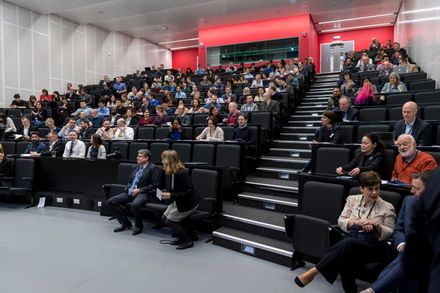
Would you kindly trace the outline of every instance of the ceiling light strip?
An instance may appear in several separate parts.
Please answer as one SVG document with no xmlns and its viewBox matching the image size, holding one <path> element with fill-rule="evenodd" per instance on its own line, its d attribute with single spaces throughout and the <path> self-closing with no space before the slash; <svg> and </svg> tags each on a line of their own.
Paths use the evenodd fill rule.
<svg viewBox="0 0 440 293">
<path fill-rule="evenodd" d="M 171 48 L 169 49 L 173 51 L 178 50 L 187 49 L 194 48 L 198 48 L 198 45 L 194 45 L 192 46 L 187 46 L 179 47 Z"/>
<path fill-rule="evenodd" d="M 393 23 L 380 23 L 382 24 L 365 25 L 361 26 L 349 27 L 344 28 L 330 29 L 318 31 L 321 33 L 332 32 L 349 30 L 362 29 L 366 28 L 379 27 L 389 26 L 393 26 Z"/>
<path fill-rule="evenodd" d="M 431 21 L 440 20 L 440 17 L 429 17 L 431 18 L 426 18 L 414 19 L 401 21 L 397 22 L 400 24 L 411 23 L 427 21 Z"/>
<path fill-rule="evenodd" d="M 401 14 L 417 13 L 424 12 L 428 12 L 438 10 L 440 10 L 440 7 L 434 7 L 430 8 L 423 8 L 425 9 L 412 10 L 401 12 Z"/>
<path fill-rule="evenodd" d="M 396 13 L 386 13 L 388 14 L 383 14 L 368 16 L 353 18 L 351 18 L 336 20 L 322 22 L 318 22 L 319 25 L 333 23 L 343 22 L 348 21 L 360 20 L 374 18 L 380 17 L 391 16 L 396 15 Z"/>
<path fill-rule="evenodd" d="M 172 41 L 162 42 L 158 43 L 159 45 L 168 44 L 182 42 L 189 41 L 193 41 L 198 40 L 198 37 L 196 38 L 185 39 Z"/>
</svg>

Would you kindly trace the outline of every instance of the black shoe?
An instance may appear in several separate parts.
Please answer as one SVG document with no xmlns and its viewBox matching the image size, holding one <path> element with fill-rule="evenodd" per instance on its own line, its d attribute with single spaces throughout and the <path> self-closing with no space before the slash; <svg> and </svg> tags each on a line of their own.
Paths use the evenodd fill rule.
<svg viewBox="0 0 440 293">
<path fill-rule="evenodd" d="M 194 245 L 193 241 L 189 240 L 190 241 L 187 241 L 176 247 L 177 250 L 182 250 L 193 247 Z"/>
<path fill-rule="evenodd" d="M 168 243 L 171 245 L 181 245 L 185 243 L 185 241 L 180 239 L 175 240 L 171 241 Z"/>
<path fill-rule="evenodd" d="M 128 229 L 132 227 L 132 226 L 131 222 L 127 222 L 129 223 L 122 224 L 118 227 L 114 229 L 114 232 L 121 232 Z"/>
<path fill-rule="evenodd" d="M 135 236 L 139 234 L 143 231 L 143 227 L 139 227 L 135 226 L 135 228 L 133 230 L 132 235 Z"/>
<path fill-rule="evenodd" d="M 301 288 L 305 287 L 305 286 L 301 281 L 299 278 L 300 277 L 295 277 L 294 282 L 297 283 L 295 284 Z"/>
</svg>

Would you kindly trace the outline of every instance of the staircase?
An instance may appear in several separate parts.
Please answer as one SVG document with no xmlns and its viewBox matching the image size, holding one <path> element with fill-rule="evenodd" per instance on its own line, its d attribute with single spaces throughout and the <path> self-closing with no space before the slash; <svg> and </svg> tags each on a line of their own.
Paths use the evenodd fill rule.
<svg viewBox="0 0 440 293">
<path fill-rule="evenodd" d="M 242 192 L 238 194 L 238 203 L 224 202 L 224 211 L 222 219 L 222 227 L 213 233 L 213 243 L 234 250 L 286 266 L 290 266 L 290 261 L 293 251 L 291 242 L 285 235 L 283 216 L 287 213 L 298 213 L 298 173 L 310 159 L 311 151 L 308 146 L 314 135 L 314 131 L 321 125 L 321 114 L 326 108 L 328 98 L 332 93 L 332 89 L 338 81 L 338 73 L 318 74 L 315 82 L 308 93 L 289 120 L 288 125 L 281 129 L 280 137 L 272 141 L 269 153 L 260 157 L 259 163 L 254 175 L 246 177 Z"/>
</svg>

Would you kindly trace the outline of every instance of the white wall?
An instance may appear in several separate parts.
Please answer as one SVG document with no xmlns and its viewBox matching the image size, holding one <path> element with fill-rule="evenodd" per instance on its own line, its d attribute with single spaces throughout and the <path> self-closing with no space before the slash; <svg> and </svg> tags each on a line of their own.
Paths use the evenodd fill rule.
<svg viewBox="0 0 440 293">
<path fill-rule="evenodd" d="M 167 67 L 172 67 L 172 55 L 170 51 L 147 41 L 130 37 L 120 33 L 107 31 L 91 25 L 80 25 L 55 15 L 42 15 L 9 3 L 0 0 L 0 108 L 10 104 L 15 93 L 19 93 L 26 100 L 31 94 L 40 95 L 41 89 L 46 88 L 50 92 L 57 90 L 63 93 L 67 82 L 73 82 L 75 86 L 79 84 L 96 84 L 106 74 L 110 76 L 123 75 L 134 72 L 138 69 L 142 70 L 146 66 L 158 65 L 162 63 Z"/>
<path fill-rule="evenodd" d="M 435 79 L 439 88 L 440 76 L 440 55 L 438 50 L 440 47 L 440 10 L 433 10 L 434 7 L 440 8 L 440 2 L 437 0 L 405 0 L 401 8 L 395 28 L 395 40 L 400 42 L 402 46 L 407 49 L 410 56 L 423 70 L 428 73 L 428 77 Z M 426 11 L 410 13 L 404 13 L 410 11 L 423 9 Z M 403 24 L 402 21 L 411 21 Z"/>
</svg>

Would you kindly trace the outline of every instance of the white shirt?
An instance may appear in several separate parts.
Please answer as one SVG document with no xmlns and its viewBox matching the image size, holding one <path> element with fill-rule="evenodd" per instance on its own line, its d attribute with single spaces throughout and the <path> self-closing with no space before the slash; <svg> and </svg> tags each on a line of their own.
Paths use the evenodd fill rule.
<svg viewBox="0 0 440 293">
<path fill-rule="evenodd" d="M 73 144 L 73 149 L 71 153 L 72 143 L 72 141 L 70 141 L 66 143 L 63 155 L 63 158 L 85 158 L 86 154 L 86 147 L 85 143 L 79 140 L 76 140 Z"/>
<path fill-rule="evenodd" d="M 119 128 L 115 131 L 113 136 L 113 140 L 133 140 L 134 138 L 134 132 L 133 128 L 129 127 L 125 127 L 123 130 L 119 129 Z"/>
</svg>

